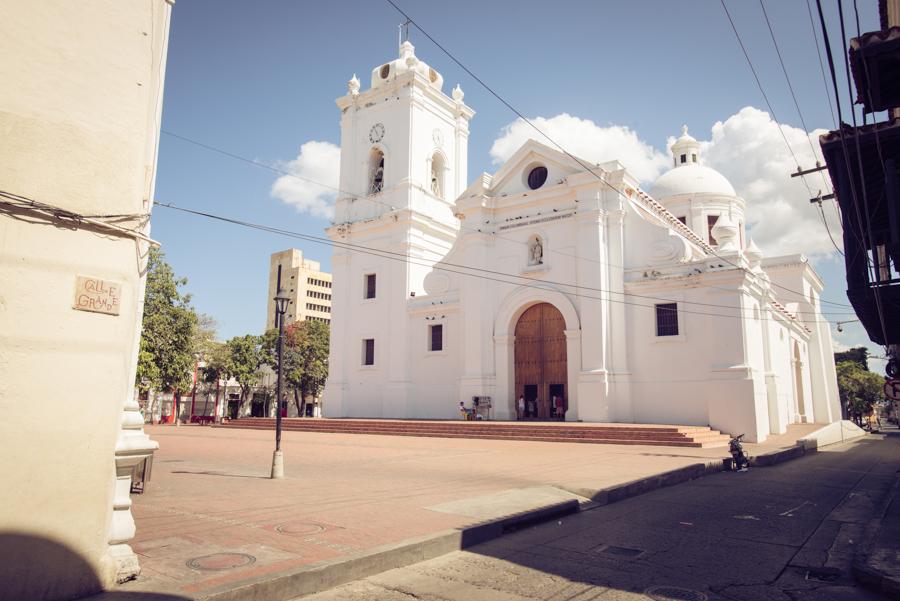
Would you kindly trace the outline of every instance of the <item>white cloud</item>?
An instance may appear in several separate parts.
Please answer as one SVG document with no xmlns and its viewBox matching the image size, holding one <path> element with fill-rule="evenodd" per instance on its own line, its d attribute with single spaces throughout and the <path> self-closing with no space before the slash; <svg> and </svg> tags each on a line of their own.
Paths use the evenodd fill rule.
<svg viewBox="0 0 900 601">
<path fill-rule="evenodd" d="M 812 257 L 824 257 L 835 252 L 822 221 L 822 216 L 817 206 L 809 202 L 810 194 L 801 178 L 791 178 L 790 174 L 797 170 L 797 160 L 804 169 L 815 166 L 816 160 L 823 163 L 818 138 L 826 130 L 815 130 L 807 135 L 802 129 L 786 125 L 781 126 L 784 136 L 768 113 L 752 107 L 746 107 L 727 119 L 712 126 L 710 141 L 703 142 L 701 152 L 704 163 L 725 175 L 746 202 L 746 216 L 750 234 L 767 256 L 802 252 Z M 830 229 L 836 243 L 841 246 L 841 227 L 832 201 L 824 201 L 823 206 Z M 807 175 L 805 179 L 813 194 L 830 192 L 830 181 L 826 172 Z M 796 161 L 785 143 L 785 137 L 796 155 Z"/>
<path fill-rule="evenodd" d="M 669 165 L 666 155 L 640 139 L 634 131 L 627 127 L 614 125 L 602 127 L 589 120 L 563 113 L 550 118 L 538 117 L 530 120 L 535 126 L 575 156 L 596 163 L 617 159 L 642 182 L 651 182 Z M 502 163 L 511 157 L 527 139 L 532 138 L 553 148 L 551 143 L 520 118 L 503 128 L 499 136 L 493 143 L 490 154 L 495 164 Z"/>
<path fill-rule="evenodd" d="M 822 222 L 822 216 L 817 206 L 809 202 L 810 194 L 802 179 L 789 177 L 796 170 L 798 161 L 803 168 L 813 167 L 818 160 L 823 163 L 818 138 L 826 130 L 816 130 L 808 134 L 799 128 L 783 125 L 784 137 L 768 113 L 752 107 L 747 107 L 711 127 L 711 139 L 702 143 L 702 161 L 726 176 L 746 202 L 746 218 L 750 234 L 765 253 L 771 256 L 801 252 L 812 258 L 835 257 L 834 247 Z M 651 182 L 670 166 L 669 153 L 660 151 L 642 140 L 628 127 L 613 125 L 602 127 L 591 121 L 563 113 L 550 118 L 536 117 L 531 122 L 574 155 L 595 162 L 618 159 L 649 189 Z M 553 146 L 524 121 L 519 119 L 504 127 L 489 152 L 495 164 L 504 162 L 529 138 Z M 842 246 L 841 227 L 833 201 L 824 201 L 825 216 L 837 246 Z M 830 181 L 826 172 L 805 176 L 813 194 L 830 192 Z M 796 158 L 791 155 L 784 138 L 788 140 Z M 669 138 L 669 147 L 675 139 Z"/>
<path fill-rule="evenodd" d="M 312 216 L 329 219 L 334 217 L 334 202 L 339 184 L 340 156 L 340 148 L 332 143 L 321 141 L 310 141 L 302 144 L 297 158 L 282 165 L 283 169 L 293 175 L 282 175 L 272 184 L 271 195 L 296 208 L 298 212 L 307 212 Z"/>
</svg>

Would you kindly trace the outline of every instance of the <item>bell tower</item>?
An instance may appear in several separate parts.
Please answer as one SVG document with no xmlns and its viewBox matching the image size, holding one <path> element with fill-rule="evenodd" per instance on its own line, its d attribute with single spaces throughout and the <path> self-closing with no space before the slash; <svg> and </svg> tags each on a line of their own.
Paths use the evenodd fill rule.
<svg viewBox="0 0 900 601">
<path fill-rule="evenodd" d="M 348 81 L 347 94 L 335 100 L 341 112 L 340 194 L 336 201 L 334 225 L 326 231 L 335 244 L 333 253 L 332 328 L 329 374 L 324 403 L 326 415 L 416 416 L 414 398 L 411 388 L 410 366 L 411 307 L 417 294 L 424 294 L 424 279 L 435 263 L 445 256 L 455 242 L 459 229 L 455 200 L 467 185 L 467 155 L 468 125 L 475 112 L 465 104 L 463 91 L 457 85 L 449 97 L 442 91 L 443 76 L 416 56 L 413 45 L 406 40 L 400 45 L 398 58 L 372 68 L 369 90 L 363 90 L 356 74 Z"/>
</svg>

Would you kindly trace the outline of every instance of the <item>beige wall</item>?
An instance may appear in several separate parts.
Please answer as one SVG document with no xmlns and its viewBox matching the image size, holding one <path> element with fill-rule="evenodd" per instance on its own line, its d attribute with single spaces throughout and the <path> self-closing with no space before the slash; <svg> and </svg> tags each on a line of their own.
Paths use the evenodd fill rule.
<svg viewBox="0 0 900 601">
<path fill-rule="evenodd" d="M 113 583 L 118 569 L 109 544 L 117 527 L 113 509 L 117 446 L 125 401 L 132 393 L 142 296 L 141 268 L 148 245 L 128 236 L 86 227 L 74 229 L 24 213 L 12 215 L 0 206 L 0 435 L 0 545 L 5 559 L 0 564 L 0 599 L 64 599 Z M 0 11 L 0 189 L 84 214 L 149 214 L 155 168 L 166 45 L 171 7 L 165 0 L 91 0 L 86 2 L 8 0 Z M 91 275 L 121 285 L 120 315 L 84 312 L 72 309 L 76 275 Z M 123 225 L 139 228 L 137 219 Z"/>
</svg>

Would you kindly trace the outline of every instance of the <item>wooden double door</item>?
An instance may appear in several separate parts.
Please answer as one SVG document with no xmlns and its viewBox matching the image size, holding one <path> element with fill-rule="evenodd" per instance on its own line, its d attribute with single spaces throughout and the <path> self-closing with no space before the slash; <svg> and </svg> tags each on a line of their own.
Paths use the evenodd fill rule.
<svg viewBox="0 0 900 601">
<path fill-rule="evenodd" d="M 519 415 L 519 419 L 563 419 L 567 400 L 566 392 L 567 372 L 565 321 L 558 309 L 549 303 L 541 303 L 529 307 L 518 319 L 515 330 L 514 359 L 516 403 L 522 395 L 526 399 L 524 415 Z M 552 402 L 553 397 L 559 397 L 558 407 L 554 409 Z"/>
</svg>

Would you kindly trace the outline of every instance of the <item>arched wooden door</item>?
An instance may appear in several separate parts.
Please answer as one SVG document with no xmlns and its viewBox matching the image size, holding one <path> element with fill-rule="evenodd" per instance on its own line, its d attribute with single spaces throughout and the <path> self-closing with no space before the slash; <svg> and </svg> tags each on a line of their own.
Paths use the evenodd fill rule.
<svg viewBox="0 0 900 601">
<path fill-rule="evenodd" d="M 524 396 L 527 403 L 524 418 L 551 419 L 564 419 L 568 393 L 567 386 L 567 369 L 565 321 L 559 310 L 549 303 L 542 303 L 529 307 L 518 319 L 515 329 L 514 363 L 516 400 Z M 559 397 L 558 408 L 552 406 L 552 397 Z"/>
</svg>

